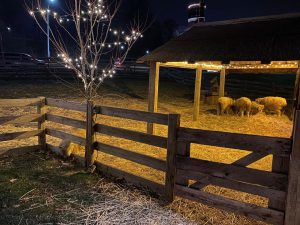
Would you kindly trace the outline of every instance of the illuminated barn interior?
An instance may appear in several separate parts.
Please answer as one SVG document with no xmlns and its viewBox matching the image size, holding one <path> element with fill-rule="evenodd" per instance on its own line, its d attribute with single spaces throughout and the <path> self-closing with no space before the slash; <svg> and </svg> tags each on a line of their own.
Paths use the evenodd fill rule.
<svg viewBox="0 0 300 225">
<path fill-rule="evenodd" d="M 149 54 L 139 59 L 140 62 L 150 62 L 149 93 L 148 111 L 157 113 L 159 78 L 159 71 L 160 67 L 166 67 L 183 68 L 196 70 L 196 75 L 194 99 L 194 109 L 193 116 L 194 120 L 198 119 L 200 108 L 200 101 L 202 72 L 205 70 L 215 70 L 220 72 L 219 97 L 224 96 L 226 75 L 231 72 L 246 73 L 297 73 L 296 85 L 298 85 L 298 78 L 300 74 L 299 66 L 300 52 L 299 48 L 300 44 L 300 14 L 289 14 L 278 16 L 249 18 L 234 20 L 215 22 L 200 23 L 196 24 L 183 34 L 155 50 Z M 148 131 L 152 133 L 152 128 L 150 123 Z"/>
</svg>

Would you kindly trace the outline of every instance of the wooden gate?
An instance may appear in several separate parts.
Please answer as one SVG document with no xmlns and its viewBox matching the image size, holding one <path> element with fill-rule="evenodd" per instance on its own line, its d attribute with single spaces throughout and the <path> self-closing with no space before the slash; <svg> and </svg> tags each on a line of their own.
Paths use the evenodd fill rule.
<svg viewBox="0 0 300 225">
<path fill-rule="evenodd" d="M 178 151 L 176 158 L 177 177 L 175 189 L 175 194 L 179 196 L 200 202 L 215 207 L 227 210 L 270 223 L 275 224 L 283 224 L 288 180 L 288 170 L 291 145 L 291 140 L 286 138 L 278 138 L 250 135 L 229 133 L 194 129 L 184 128 L 179 128 L 177 133 Z M 209 146 L 223 147 L 238 150 L 244 150 L 252 152 L 243 158 L 231 164 L 218 163 L 194 158 L 190 158 L 190 147 L 191 143 L 199 144 Z M 208 185 L 213 185 L 264 197 L 269 199 L 269 207 L 265 208 L 255 205 L 245 203 L 206 192 L 201 190 Z M 273 155 L 273 171 L 264 171 L 255 169 L 247 168 L 247 166 L 262 158 L 270 154 Z"/>
</svg>

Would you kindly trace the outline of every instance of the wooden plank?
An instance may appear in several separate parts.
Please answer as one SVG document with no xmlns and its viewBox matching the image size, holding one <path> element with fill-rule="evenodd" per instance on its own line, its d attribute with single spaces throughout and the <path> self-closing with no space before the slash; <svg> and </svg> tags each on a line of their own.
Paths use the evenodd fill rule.
<svg viewBox="0 0 300 225">
<path fill-rule="evenodd" d="M 93 165 L 94 163 L 95 158 L 94 143 L 94 124 L 95 124 L 93 116 L 94 116 L 94 105 L 92 101 L 87 101 L 86 118 L 86 134 L 85 153 L 86 167 L 89 167 Z"/>
<path fill-rule="evenodd" d="M 40 99 L 38 98 L 28 98 L 24 99 L 0 99 L 0 107 L 17 107 L 34 106 L 38 106 L 36 105 L 40 104 Z"/>
<path fill-rule="evenodd" d="M 289 170 L 289 166 L 290 158 L 284 157 L 282 157 L 274 155 L 273 157 L 272 164 L 272 172 L 285 174 L 287 175 Z M 270 199 L 268 205 L 269 208 L 279 210 L 284 210 L 286 202 L 284 201 L 287 199 L 278 199 L 280 200 L 274 199 Z"/>
<path fill-rule="evenodd" d="M 42 118 L 41 114 L 26 114 L 28 115 L 16 116 L 10 116 L 0 117 L 0 125 L 5 125 L 10 124 L 15 125 L 22 124 L 26 124 L 34 122 L 38 122 L 42 120 Z"/>
<path fill-rule="evenodd" d="M 202 175 L 201 179 L 198 179 L 195 183 L 190 186 L 190 188 L 197 189 L 199 190 L 202 189 L 208 185 L 213 185 L 230 189 L 247 193 L 264 197 L 280 201 L 284 201 L 286 197 L 286 192 L 284 191 L 275 190 L 267 187 L 236 181 L 207 175 L 208 174 L 202 174 Z M 177 174 L 179 178 L 180 177 L 186 177 L 185 175 L 185 171 L 181 170 L 179 170 Z M 284 211 L 284 207 L 280 209 L 280 211 Z"/>
<path fill-rule="evenodd" d="M 13 157 L 22 155 L 36 151 L 43 149 L 42 148 L 42 146 L 38 145 L 33 145 L 35 146 L 26 146 L 15 148 L 6 149 L 8 148 L 2 149 L 0 147 L 0 156 L 3 155 Z"/>
<path fill-rule="evenodd" d="M 234 165 L 242 167 L 246 167 L 265 157 L 269 155 L 268 153 L 252 152 L 251 153 L 243 157 L 232 163 L 232 165 Z"/>
<path fill-rule="evenodd" d="M 287 176 L 283 174 L 272 173 L 270 172 L 253 169 L 236 166 L 228 164 L 219 163 L 213 162 L 197 159 L 189 159 L 185 158 L 177 157 L 177 167 L 178 171 L 183 169 L 182 173 L 186 172 L 186 178 L 196 180 L 201 180 L 203 173 L 208 175 L 225 179 L 232 180 L 249 183 L 253 184 L 260 185 L 271 188 L 277 190 L 285 191 L 287 184 Z"/>
<path fill-rule="evenodd" d="M 111 127 L 106 125 L 96 124 L 95 127 L 95 131 L 99 133 L 111 136 L 117 137 L 134 141 L 162 148 L 167 148 L 167 138 L 148 134 L 147 134 L 140 132 L 128 130 L 120 128 Z"/>
<path fill-rule="evenodd" d="M 95 112 L 98 114 L 122 118 L 134 120 L 160 124 L 167 125 L 168 123 L 168 115 L 159 113 L 154 113 L 141 111 L 125 109 L 108 107 L 104 106 L 95 106 Z"/>
<path fill-rule="evenodd" d="M 190 143 L 182 142 L 177 141 L 177 155 L 182 157 L 189 158 L 190 156 L 190 149 L 191 145 Z M 188 186 L 189 182 L 189 180 L 183 177 L 177 176 L 176 177 L 176 184 L 178 184 L 184 186 Z"/>
<path fill-rule="evenodd" d="M 160 63 L 156 62 L 150 62 L 150 68 L 149 83 L 148 102 L 148 111 L 153 113 L 157 112 L 158 106 L 158 97 L 159 81 Z M 153 134 L 154 132 L 154 128 L 153 123 L 148 123 L 147 126 L 147 133 L 149 134 Z"/>
<path fill-rule="evenodd" d="M 77 128 L 84 129 L 86 128 L 86 122 L 84 121 L 71 118 L 55 115 L 48 113 L 47 112 L 46 117 L 47 121 L 49 121 L 65 125 L 70 126 Z"/>
<path fill-rule="evenodd" d="M 155 182 L 151 181 L 146 179 L 132 174 L 103 164 L 99 162 L 96 162 L 97 170 L 106 176 L 112 176 L 118 178 L 124 179 L 129 183 L 133 184 L 138 187 L 147 188 L 155 193 L 162 195 L 164 195 L 164 186 Z"/>
<path fill-rule="evenodd" d="M 300 86 L 299 88 L 300 80 L 300 69 L 299 67 L 296 73 L 295 83 L 294 88 L 294 102 L 295 100 L 294 106 L 294 110 L 299 110 L 300 108 L 299 90 Z M 295 111 L 294 112 L 295 114 Z"/>
<path fill-rule="evenodd" d="M 188 142 L 193 143 L 214 146 L 220 147 L 231 148 L 241 150 L 260 152 L 271 154 L 273 154 L 284 157 L 289 157 L 291 149 L 291 139 L 287 138 L 282 138 L 262 136 L 243 134 L 214 131 L 203 130 L 186 128 L 179 128 L 178 133 L 178 141 Z"/>
<path fill-rule="evenodd" d="M 50 98 L 46 98 L 46 105 L 49 106 L 53 107 L 62 108 L 64 109 L 78 111 L 82 112 L 86 112 L 87 103 L 80 103 L 69 101 L 57 99 Z"/>
<path fill-rule="evenodd" d="M 167 166 L 166 171 L 165 182 L 166 198 L 167 202 L 173 202 L 174 198 L 175 174 L 176 176 L 176 160 L 177 140 L 177 130 L 179 126 L 180 128 L 180 115 L 176 114 L 169 114 L 168 131 L 167 153 Z"/>
<path fill-rule="evenodd" d="M 42 131 L 42 132 L 38 137 L 38 144 L 42 146 L 42 149 L 46 150 L 46 130 L 45 132 L 46 126 L 46 122 L 45 124 L 46 118 L 46 112 L 45 101 L 45 97 L 40 97 L 40 103 L 37 107 L 37 113 L 40 114 L 42 119 L 38 122 L 38 129 Z"/>
<path fill-rule="evenodd" d="M 62 131 L 49 128 L 46 128 L 46 134 L 57 138 L 65 140 L 69 140 L 73 142 L 74 143 L 84 146 L 85 146 L 85 138 L 81 137 L 66 133 L 65 131 Z"/>
<path fill-rule="evenodd" d="M 192 189 L 184 186 L 176 185 L 175 190 L 176 195 L 195 201 L 211 206 L 224 210 L 229 211 L 236 213 L 258 220 L 277 225 L 282 225 L 284 218 L 284 213 L 274 210 L 266 208 L 261 207 L 256 205 L 250 204 L 245 203 L 212 194 Z"/>
<path fill-rule="evenodd" d="M 166 165 L 165 161 L 148 156 L 144 155 L 131 151 L 101 143 L 97 142 L 96 142 L 94 147 L 99 151 L 107 154 L 122 158 L 140 164 L 162 171 L 166 171 Z"/>
<path fill-rule="evenodd" d="M 300 179 L 299 175 L 300 171 L 300 111 L 298 110 L 297 109 L 294 123 L 293 144 L 292 149 L 289 172 L 288 190 L 286 203 L 286 207 L 285 214 L 286 212 L 285 221 L 285 225 L 298 225 L 300 222 L 299 213 L 297 213 L 297 207 L 300 201 Z"/>
<path fill-rule="evenodd" d="M 3 141 L 18 140 L 25 139 L 37 136 L 38 136 L 43 132 L 40 130 L 35 130 L 33 131 L 26 131 L 20 132 L 8 133 L 0 134 L 0 142 Z"/>
<path fill-rule="evenodd" d="M 196 121 L 198 120 L 198 118 L 200 111 L 200 106 L 201 94 L 201 90 L 202 72 L 202 68 L 201 66 L 196 69 L 195 90 L 194 91 L 194 101 L 193 116 L 193 120 Z"/>
<path fill-rule="evenodd" d="M 226 73 L 226 69 L 224 68 L 222 68 L 220 74 L 220 78 L 219 93 L 219 97 L 224 97 L 225 95 L 225 85 Z"/>
</svg>

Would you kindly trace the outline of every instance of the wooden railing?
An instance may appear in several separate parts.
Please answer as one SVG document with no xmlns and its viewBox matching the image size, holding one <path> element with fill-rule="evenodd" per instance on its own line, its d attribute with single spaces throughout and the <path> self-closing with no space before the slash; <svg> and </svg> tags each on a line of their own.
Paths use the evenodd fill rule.
<svg viewBox="0 0 300 225">
<path fill-rule="evenodd" d="M 226 210 L 259 220 L 274 224 L 282 224 L 291 225 L 297 210 L 297 198 L 300 188 L 298 184 L 299 174 L 299 141 L 300 125 L 295 126 L 293 139 L 230 133 L 224 132 L 185 128 L 180 126 L 180 116 L 176 114 L 164 114 L 100 106 L 94 106 L 93 102 L 79 103 L 47 98 L 36 98 L 38 99 L 6 100 L 0 100 L 0 107 L 10 107 L 37 106 L 37 113 L 33 115 L 26 115 L 19 117 L 6 116 L 0 118 L 0 125 L 8 123 L 38 122 L 38 129 L 32 131 L 1 134 L 0 141 L 5 141 L 38 136 L 40 141 L 37 146 L 32 146 L 31 150 L 45 147 L 63 156 L 62 150 L 59 146 L 55 146 L 46 141 L 46 135 L 75 143 L 85 147 L 84 155 L 80 161 L 87 167 L 96 165 L 97 170 L 104 174 L 122 178 L 129 182 L 139 186 L 147 187 L 151 190 L 161 195 L 169 202 L 173 202 L 174 196 L 178 196 Z M 119 168 L 110 166 L 101 161 L 95 161 L 94 155 L 98 152 L 130 161 L 165 173 L 165 183 L 161 184 L 154 181 L 143 178 L 138 174 L 130 173 Z M 219 147 L 250 152 L 249 154 L 231 164 L 221 163 L 190 157 L 191 144 L 196 144 Z M 160 136 L 100 123 L 94 120 L 97 114 L 105 117 L 126 119 L 136 121 L 167 126 L 167 136 Z M 165 149 L 167 156 L 165 160 L 106 143 L 95 139 L 96 135 L 103 135 L 114 138 L 118 138 Z M 269 199 L 268 208 L 224 197 L 220 195 L 209 193 L 202 190 L 209 185 L 216 186 L 263 197 Z M 273 155 L 272 171 L 266 171 L 248 168 L 249 165 L 267 156 Z M 55 123 L 85 130 L 85 136 L 70 133 L 66 130 L 50 127 L 47 123 Z M 52 108 L 62 109 L 66 112 L 62 116 L 50 112 Z M 76 119 L 71 115 L 75 112 L 84 114 L 84 119 Z M 299 124 L 300 112 L 297 110 L 295 124 Z M 44 110 L 46 105 L 48 111 Z"/>
<path fill-rule="evenodd" d="M 85 114 L 86 113 L 87 105 L 86 103 L 80 103 L 62 100 L 47 98 L 45 103 L 48 108 L 48 112 L 46 114 L 46 121 L 51 122 L 57 124 L 73 127 L 73 128 L 86 129 L 87 120 L 82 120 L 71 118 L 72 116 L 68 117 L 51 113 L 49 110 L 55 108 L 64 110 L 66 114 L 72 115 L 72 111 L 81 112 Z M 86 138 L 82 137 L 77 134 L 72 134 L 60 128 L 47 127 L 45 130 L 45 133 L 50 136 L 57 138 L 63 141 L 68 141 L 82 146 L 86 146 Z M 60 155 L 65 156 L 62 149 L 58 146 L 47 142 L 47 149 L 52 151 Z M 85 165 L 85 160 L 77 156 L 77 158 L 82 165 Z"/>
<path fill-rule="evenodd" d="M 168 126 L 168 138 L 149 134 L 141 132 L 99 124 L 94 124 L 94 132 L 120 138 L 161 148 L 167 149 L 167 161 L 151 157 L 125 149 L 97 142 L 95 142 L 94 147 L 97 151 L 125 159 L 139 164 L 165 172 L 166 171 L 165 186 L 157 183 L 123 171 L 112 168 L 99 162 L 97 164 L 98 169 L 103 172 L 112 174 L 112 175 L 124 178 L 137 185 L 145 186 L 156 192 L 165 195 L 167 200 L 172 201 L 172 194 L 173 184 L 172 180 L 174 178 L 170 171 L 168 159 L 169 157 L 169 153 L 175 153 L 174 145 L 171 140 L 171 139 L 176 132 L 176 128 L 173 124 L 179 122 L 179 115 L 170 115 L 155 113 L 124 109 L 99 106 L 95 106 L 94 111 L 96 114 L 133 120 L 159 124 Z"/>
<path fill-rule="evenodd" d="M 40 149 L 45 146 L 45 131 L 44 133 L 45 116 L 44 112 L 45 98 L 41 97 L 42 98 L 22 99 L 0 99 L 0 108 L 4 108 L 27 107 L 36 107 L 36 112 L 31 114 L 26 114 L 19 116 L 8 116 L 0 117 L 0 128 L 6 125 L 20 125 L 25 126 L 31 123 L 35 123 L 38 127 L 34 130 L 28 131 L 22 131 L 6 133 L 0 133 L 0 142 L 14 141 L 18 141 L 34 137 L 38 137 L 38 143 L 34 145 L 29 145 L 3 151 L 0 151 L 0 154 L 19 153 L 28 152 Z"/>
</svg>

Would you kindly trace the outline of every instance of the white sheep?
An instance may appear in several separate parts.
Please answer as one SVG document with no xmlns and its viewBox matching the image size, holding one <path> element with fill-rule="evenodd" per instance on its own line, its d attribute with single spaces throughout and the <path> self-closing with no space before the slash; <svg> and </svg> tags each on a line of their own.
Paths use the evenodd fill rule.
<svg viewBox="0 0 300 225">
<path fill-rule="evenodd" d="M 264 111 L 268 113 L 276 113 L 279 117 L 280 115 L 281 117 L 283 108 L 287 106 L 287 102 L 285 98 L 279 97 L 263 97 L 265 98 L 260 98 L 256 99 L 256 102 L 260 104 L 264 105 Z"/>
<path fill-rule="evenodd" d="M 219 115 L 223 115 L 224 113 L 229 114 L 229 112 L 233 106 L 234 104 L 234 100 L 232 98 L 228 97 L 220 97 L 218 100 L 217 110 L 217 114 Z"/>
<path fill-rule="evenodd" d="M 238 99 L 237 99 L 234 104 L 235 108 L 237 111 L 238 115 L 242 116 L 242 118 L 245 114 L 245 112 L 248 118 L 250 116 L 251 108 L 252 103 L 250 99 L 246 97 L 242 97 Z"/>
</svg>

